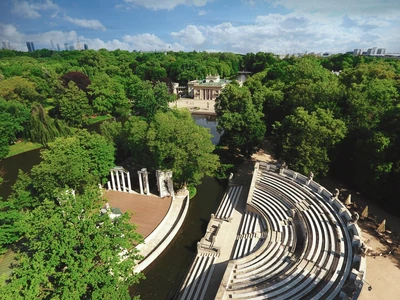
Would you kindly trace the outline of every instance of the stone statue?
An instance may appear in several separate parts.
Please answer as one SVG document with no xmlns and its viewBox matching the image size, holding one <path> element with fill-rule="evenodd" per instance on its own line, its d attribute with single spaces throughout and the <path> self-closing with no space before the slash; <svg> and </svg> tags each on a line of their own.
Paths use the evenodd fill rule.
<svg viewBox="0 0 400 300">
<path fill-rule="evenodd" d="M 378 225 L 377 231 L 381 233 L 385 232 L 386 230 L 385 226 L 386 222 L 385 218 L 379 226 Z"/>
<path fill-rule="evenodd" d="M 345 201 L 345 205 L 348 206 L 352 205 L 351 198 L 351 194 L 349 194 Z"/>
<path fill-rule="evenodd" d="M 313 172 L 311 170 L 308 177 L 309 181 L 312 181 L 314 176 Z"/>
<path fill-rule="evenodd" d="M 279 169 L 279 174 L 283 174 L 285 168 L 286 170 L 287 167 L 286 162 L 284 161 L 282 161 L 282 162 Z"/>
<path fill-rule="evenodd" d="M 363 216 L 361 217 L 368 218 L 368 214 L 369 214 L 368 210 L 368 206 L 366 206 L 363 211 L 361 215 Z"/>
<path fill-rule="evenodd" d="M 359 214 L 356 212 L 354 212 L 353 217 L 353 222 L 356 223 L 358 222 L 359 218 Z"/>
<path fill-rule="evenodd" d="M 333 198 L 337 198 L 336 199 L 339 197 L 340 192 L 338 188 L 336 188 L 333 194 Z"/>
</svg>

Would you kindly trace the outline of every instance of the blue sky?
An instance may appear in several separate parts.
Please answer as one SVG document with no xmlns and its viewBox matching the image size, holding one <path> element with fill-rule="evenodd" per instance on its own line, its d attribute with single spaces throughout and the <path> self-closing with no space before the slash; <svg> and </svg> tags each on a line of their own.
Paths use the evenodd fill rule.
<svg viewBox="0 0 400 300">
<path fill-rule="evenodd" d="M 264 51 L 279 54 L 305 52 L 329 52 L 338 53 L 360 48 L 364 49 L 373 47 L 386 48 L 388 53 L 400 53 L 400 0 L 225 0 L 76 0 L 72 1 L 58 0 L 1 0 L 0 5 L 0 41 L 9 41 L 14 49 L 26 51 L 26 41 L 33 41 L 36 48 L 51 48 L 50 39 L 62 48 L 65 42 L 76 46 L 78 37 L 81 44 L 86 43 L 92 49 L 106 48 L 110 50 L 118 49 L 148 51 L 156 50 L 193 51 L 226 51 L 241 53 Z"/>
</svg>

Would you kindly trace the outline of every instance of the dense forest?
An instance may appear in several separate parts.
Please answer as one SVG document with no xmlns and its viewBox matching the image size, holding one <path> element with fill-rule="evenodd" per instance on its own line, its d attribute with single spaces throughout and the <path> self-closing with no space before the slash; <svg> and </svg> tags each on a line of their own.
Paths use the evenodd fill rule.
<svg viewBox="0 0 400 300">
<path fill-rule="evenodd" d="M 400 190 L 400 60 L 342 55 L 323 58 L 312 56 L 279 58 L 269 53 L 246 54 L 193 52 L 147 53 L 99 50 L 54 52 L 44 49 L 29 53 L 0 49 L 0 160 L 8 155 L 11 145 L 29 141 L 46 146 L 42 154 L 42 162 L 28 174 L 21 173 L 10 197 L 0 202 L 0 251 L 22 240 L 25 250 L 11 282 L 3 292 L 10 296 L 58 297 L 57 284 L 67 291 L 74 280 L 66 275 L 48 274 L 46 268 L 65 268 L 65 264 L 53 266 L 43 262 L 50 258 L 34 256 L 35 251 L 44 247 L 54 228 L 69 238 L 64 240 L 84 252 L 99 248 L 104 249 L 93 261 L 96 266 L 112 255 L 105 250 L 110 243 L 126 245 L 142 241 L 140 236 L 129 234 L 133 228 L 127 222 L 128 216 L 110 227 L 104 226 L 104 232 L 109 238 L 92 245 L 94 249 L 82 249 L 86 234 L 100 235 L 86 232 L 89 227 L 80 228 L 77 239 L 67 223 L 78 224 L 82 217 L 90 219 L 91 225 L 106 221 L 100 217 L 92 219 L 89 212 L 102 206 L 102 200 L 94 186 L 105 181 L 110 167 L 117 161 L 130 156 L 135 166 L 173 170 L 177 187 L 198 185 L 204 175 L 224 176 L 232 162 L 218 156 L 223 148 L 233 157 L 246 158 L 259 149 L 266 139 L 274 144 L 277 158 L 285 161 L 290 168 L 307 175 L 311 171 L 318 177 L 331 174 L 344 180 L 382 205 L 399 209 L 400 205 L 397 200 Z M 235 79 L 239 69 L 253 73 L 241 87 L 234 79 L 218 97 L 215 107 L 219 129 L 223 134 L 219 147 L 215 152 L 208 131 L 196 125 L 188 112 L 169 108 L 169 103 L 177 99 L 171 92 L 171 81 L 185 86 L 189 80 L 204 78 L 208 74 L 218 74 L 223 78 Z M 98 299 L 109 292 L 113 284 L 100 268 L 71 296 L 92 297 L 95 289 Z M 60 240 L 60 244 L 53 243 L 52 255 L 65 255 L 83 263 L 88 255 L 68 251 L 68 246 Z M 101 124 L 102 135 L 87 132 L 84 128 L 89 124 L 107 118 L 111 121 Z M 126 287 L 140 279 L 135 277 L 127 281 L 114 295 L 120 298 L 129 298 Z M 80 204 L 78 211 L 67 205 L 71 190 L 75 191 Z M 72 277 L 95 268 L 91 264 L 69 269 Z M 125 278 L 131 265 L 119 265 L 113 261 L 113 270 Z M 23 278 L 36 272 L 35 287 Z M 131 251 L 132 258 L 137 258 L 137 253 Z M 48 219 L 49 212 L 56 217 Z M 93 276 L 100 276 L 96 283 Z"/>
<path fill-rule="evenodd" d="M 279 58 L 269 53 L 262 53 L 241 55 L 230 53 L 182 52 L 141 53 L 137 52 L 99 50 L 54 52 L 44 49 L 30 53 L 7 50 L 0 51 L 0 158 L 7 155 L 9 146 L 22 139 L 46 145 L 57 137 L 68 135 L 73 128 L 80 128 L 96 120 L 95 116 L 135 116 L 152 119 L 158 111 L 167 112 L 169 102 L 175 99 L 170 93 L 170 82 L 177 82 L 185 86 L 188 80 L 203 78 L 208 74 L 219 74 L 223 77 L 235 78 L 238 70 L 246 70 L 253 73 L 242 88 L 232 83 L 220 97 L 217 103 L 220 129 L 225 131 L 223 141 L 234 151 L 251 154 L 265 138 L 275 142 L 277 156 L 287 162 L 290 167 L 306 174 L 311 170 L 316 175 L 325 175 L 330 171 L 376 199 L 386 203 L 397 204 L 395 198 L 399 191 L 400 173 L 399 104 L 400 60 L 346 55 L 335 55 L 324 59 L 312 56 Z M 114 135 L 114 142 L 119 139 Z"/>
</svg>

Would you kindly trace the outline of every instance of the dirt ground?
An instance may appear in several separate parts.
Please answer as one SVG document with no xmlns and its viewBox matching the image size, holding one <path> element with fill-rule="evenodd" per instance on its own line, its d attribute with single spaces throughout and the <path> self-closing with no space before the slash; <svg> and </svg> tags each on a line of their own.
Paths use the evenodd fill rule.
<svg viewBox="0 0 400 300">
<path fill-rule="evenodd" d="M 318 182 L 332 192 L 337 186 L 340 191 L 340 198 L 343 202 L 350 193 L 352 201 L 356 203 L 360 215 L 365 206 L 369 207 L 370 218 L 364 220 L 360 219 L 358 223 L 362 230 L 363 238 L 368 247 L 367 260 L 366 282 L 358 299 L 362 300 L 391 299 L 395 300 L 400 299 L 400 249 L 399 245 L 400 227 L 400 218 L 397 217 L 382 209 L 357 191 L 349 189 L 348 187 L 338 180 L 330 178 L 325 178 Z M 252 156 L 252 161 L 248 161 L 239 168 L 239 172 L 243 172 L 243 176 L 250 176 L 257 160 L 262 161 L 273 161 L 272 148 L 271 144 L 265 143 L 262 150 Z M 386 229 L 390 229 L 384 234 L 378 234 L 376 230 L 379 224 L 384 218 L 386 221 Z M 372 288 L 369 292 L 368 288 L 369 284 Z"/>
</svg>

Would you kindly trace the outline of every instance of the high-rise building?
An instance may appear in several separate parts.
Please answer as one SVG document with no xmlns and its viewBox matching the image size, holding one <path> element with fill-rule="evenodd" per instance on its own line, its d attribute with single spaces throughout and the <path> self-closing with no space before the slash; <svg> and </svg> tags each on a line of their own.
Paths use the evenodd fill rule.
<svg viewBox="0 0 400 300">
<path fill-rule="evenodd" d="M 68 51 L 69 50 L 69 46 L 68 43 L 64 43 L 65 50 Z"/>
<path fill-rule="evenodd" d="M 4 41 L 2 42 L 3 48 L 4 49 L 12 50 L 11 45 L 10 47 L 10 42 L 8 41 Z"/>
<path fill-rule="evenodd" d="M 75 50 L 75 48 L 72 44 L 71 46 L 70 44 L 69 49 L 71 51 Z"/>
<path fill-rule="evenodd" d="M 377 51 L 377 47 L 374 47 L 367 50 L 367 55 L 373 56 L 377 54 L 376 51 Z"/>
<path fill-rule="evenodd" d="M 375 54 L 383 56 L 386 54 L 386 48 L 378 48 L 377 51 L 377 53 Z"/>
<path fill-rule="evenodd" d="M 361 49 L 354 49 L 353 54 L 354 56 L 358 56 L 363 54 L 363 50 Z"/>
<path fill-rule="evenodd" d="M 34 45 L 33 42 L 26 42 L 27 48 L 28 48 L 28 52 L 32 52 L 35 51 Z"/>
<path fill-rule="evenodd" d="M 88 50 L 89 49 L 87 44 L 84 44 L 84 50 Z"/>
<path fill-rule="evenodd" d="M 57 42 L 57 50 L 60 51 L 61 51 L 60 48 L 59 44 Z"/>
</svg>

